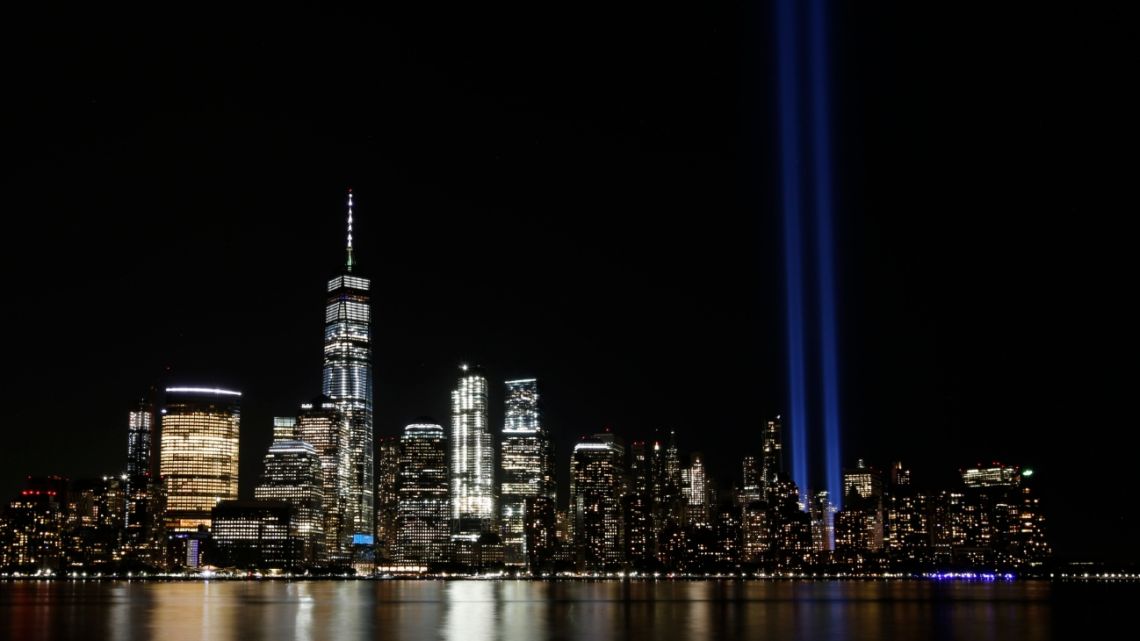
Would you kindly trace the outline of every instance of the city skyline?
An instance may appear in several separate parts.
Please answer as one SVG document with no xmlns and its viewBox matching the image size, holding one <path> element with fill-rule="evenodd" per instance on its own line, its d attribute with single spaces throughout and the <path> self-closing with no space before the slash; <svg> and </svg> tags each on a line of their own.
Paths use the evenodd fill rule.
<svg viewBox="0 0 1140 641">
<path fill-rule="evenodd" d="M 353 249 L 353 192 L 347 191 L 348 230 L 343 274 L 329 281 L 325 320 L 325 353 L 322 392 L 337 394 L 339 401 L 323 394 L 300 406 L 300 425 L 291 417 L 273 419 L 273 433 L 255 489 L 238 484 L 236 420 L 224 470 L 195 483 L 216 484 L 225 478 L 220 500 L 242 527 L 252 527 L 239 510 L 253 509 L 256 504 L 237 500 L 251 494 L 263 501 L 284 500 L 295 509 L 288 532 L 303 539 L 306 563 L 350 561 L 354 544 L 373 539 L 375 517 L 362 518 L 365 503 L 384 490 L 369 481 L 364 488 L 353 485 L 370 476 L 375 435 L 371 427 L 371 312 L 368 296 L 371 281 L 351 273 L 358 262 Z M 598 482 L 596 464 L 582 458 L 613 450 L 604 477 L 615 488 L 615 474 L 625 475 L 626 440 L 607 427 L 603 433 L 578 435 L 562 473 L 547 430 L 541 427 L 536 378 L 503 380 L 502 431 L 493 431 L 488 391 L 490 384 L 482 366 L 461 362 L 458 386 L 451 393 L 451 428 L 440 432 L 448 442 L 450 514 L 446 522 L 452 546 L 459 540 L 474 541 L 488 533 L 502 534 L 507 566 L 527 567 L 528 552 L 524 539 L 522 509 L 528 497 L 549 497 L 555 509 L 566 507 L 571 531 L 591 529 L 598 531 L 574 553 L 590 567 L 603 567 L 631 553 L 623 549 L 615 519 L 630 519 L 630 509 L 618 494 L 610 498 L 601 523 L 584 524 L 580 515 L 583 482 Z M 739 476 L 715 467 L 713 473 L 704 468 L 702 452 L 691 450 L 688 467 L 671 462 L 678 497 L 686 504 L 686 518 L 697 524 L 712 526 L 711 513 L 719 498 L 712 487 L 740 480 L 737 490 L 750 494 L 749 475 L 758 476 L 758 499 L 764 500 L 777 485 L 776 469 L 787 475 L 797 464 L 794 443 L 790 455 L 782 435 L 784 416 L 780 413 L 753 431 L 755 450 L 743 460 L 744 474 Z M 190 481 L 180 481 L 171 457 L 200 458 L 205 451 L 179 454 L 173 439 L 165 451 L 147 440 L 156 433 L 164 440 L 181 438 L 176 422 L 170 431 L 153 429 L 147 413 L 159 396 L 152 391 L 128 412 L 126 456 L 122 479 L 136 481 L 149 466 L 142 462 L 154 451 L 160 479 L 168 479 L 162 500 L 178 506 L 206 490 L 178 490 Z M 846 545 L 852 542 L 852 520 L 832 524 L 832 512 L 842 506 L 818 486 L 798 486 L 800 510 L 810 517 L 814 547 L 830 549 L 836 544 L 836 527 Z M 297 490 L 297 471 L 285 473 L 273 457 L 311 455 L 317 486 L 316 508 L 309 498 L 313 490 L 305 490 L 301 499 L 295 500 L 269 489 L 275 478 L 292 477 L 288 490 Z M 398 527 L 383 549 L 393 560 L 440 561 L 451 556 L 440 553 L 422 524 L 411 539 L 403 538 Z M 183 404 L 182 397 L 242 397 L 240 392 L 214 387 L 182 387 L 166 387 L 160 417 Z M 164 517 L 167 532 L 191 532 L 198 523 L 210 524 L 209 506 L 193 514 L 175 508 Z M 392 487 L 394 523 L 426 520 L 432 509 L 406 507 Z M 409 446 L 409 429 L 421 439 L 427 424 L 408 424 L 398 442 L 389 436 L 395 454 Z M 656 450 L 676 442 L 676 429 L 670 430 L 668 445 L 662 439 L 662 428 L 655 428 L 653 445 Z M 401 483 L 419 473 L 402 463 L 392 469 Z M 420 487 L 411 493 L 421 504 L 433 492 Z M 190 429 L 223 430 L 194 418 Z M 558 484 L 569 485 L 562 500 L 556 500 Z M 329 485 L 327 513 L 320 506 L 325 502 L 322 484 Z M 526 461 L 528 466 L 512 473 L 512 461 Z M 127 514 L 138 510 L 134 501 L 127 501 Z M 855 499 L 866 502 L 863 485 Z M 634 441 L 634 446 L 644 448 L 646 441 Z M 261 511 L 276 509 L 265 503 Z M 884 544 L 881 531 L 876 542 Z"/>
<path fill-rule="evenodd" d="M 774 414 L 788 414 L 775 42 L 771 16 L 713 7 L 654 9 L 663 29 L 645 29 L 645 14 L 625 6 L 599 25 L 585 13 L 559 17 L 551 32 L 520 32 L 494 21 L 478 36 L 465 23 L 485 24 L 473 7 L 451 26 L 421 7 L 401 6 L 346 17 L 330 9 L 277 13 L 282 29 L 269 29 L 260 13 L 235 11 L 215 50 L 201 51 L 197 33 L 214 31 L 213 21 L 166 33 L 130 33 L 104 16 L 28 23 L 27 40 L 10 39 L 23 61 L 9 104 L 17 169 L 4 177 L 10 239 L 24 239 L 29 250 L 6 253 L 5 286 L 49 341 L 14 340 L 15 394 L 32 399 L 47 381 L 67 381 L 66 399 L 47 413 L 31 402 L 14 407 L 15 440 L 0 453 L 0 490 L 10 496 L 26 473 L 97 477 L 120 466 L 124 415 L 150 388 L 207 383 L 243 391 L 240 492 L 249 493 L 271 436 L 273 416 L 289 415 L 321 389 L 322 312 L 312 306 L 344 264 L 344 194 L 351 186 L 359 215 L 353 230 L 361 274 L 372 279 L 375 436 L 394 437 L 422 413 L 446 425 L 455 363 L 478 362 L 489 372 L 489 425 L 499 429 L 504 380 L 537 377 L 561 470 L 579 435 L 609 427 L 633 441 L 663 429 L 709 436 L 701 451 L 710 470 L 739 470 L 731 444 Z M 944 13 L 913 6 L 842 12 L 832 48 L 837 284 L 844 467 L 857 458 L 913 464 L 917 483 L 947 484 L 970 461 L 1016 461 L 1032 466 L 1051 504 L 1058 553 L 1081 555 L 1083 524 L 1098 523 L 1107 544 L 1087 553 L 1131 558 L 1127 535 L 1137 523 L 1115 492 L 1088 493 L 1066 480 L 1073 461 L 1095 461 L 1109 487 L 1127 487 L 1127 452 L 1090 436 L 1128 423 L 1130 316 L 1125 311 L 1127 234 L 1115 233 L 1113 188 L 1128 184 L 1126 168 L 1111 161 L 1118 136 L 1111 114 L 1128 102 L 1098 98 L 1119 85 L 1089 50 L 1075 57 L 1050 36 L 1048 11 L 1029 16 L 1004 9 L 983 24 L 962 9 Z M 312 32 L 314 47 L 297 50 L 295 30 Z M 123 46 L 110 47 L 89 25 L 100 24 Z M 694 35 L 683 43 L 668 35 L 670 26 Z M 897 25 L 926 24 L 922 37 Z M 580 33 L 596 37 L 584 51 Z"/>
</svg>

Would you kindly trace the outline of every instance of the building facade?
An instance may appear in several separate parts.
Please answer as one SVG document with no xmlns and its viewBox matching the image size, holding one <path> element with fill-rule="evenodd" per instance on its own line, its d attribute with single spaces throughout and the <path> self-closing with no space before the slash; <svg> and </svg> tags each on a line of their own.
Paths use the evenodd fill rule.
<svg viewBox="0 0 1140 641">
<path fill-rule="evenodd" d="M 177 387 L 166 389 L 166 398 L 162 413 L 162 425 L 160 455 L 160 473 L 166 492 L 164 521 L 168 532 L 193 532 L 200 526 L 211 527 L 211 509 L 220 501 L 237 499 L 238 494 L 239 437 L 241 392 L 213 388 Z"/>
<path fill-rule="evenodd" d="M 447 464 L 447 443 L 443 427 L 430 422 L 417 422 L 406 426 L 400 441 L 398 465 L 398 497 L 395 528 L 396 536 L 395 556 L 401 562 L 434 563 L 447 560 L 451 528 L 451 507 L 449 499 L 449 472 Z"/>
<path fill-rule="evenodd" d="M 495 518 L 494 457 L 493 441 L 489 429 L 487 411 L 487 381 L 481 369 L 463 364 L 457 387 L 452 391 L 450 485 L 452 504 L 452 534 L 466 540 L 477 540 L 482 533 L 493 531 Z"/>
<path fill-rule="evenodd" d="M 213 527 L 211 534 L 211 550 L 205 555 L 206 561 L 213 565 L 226 567 L 272 569 L 294 569 L 302 565 L 301 544 L 291 533 L 293 508 L 285 501 L 233 501 L 220 502 L 212 511 Z"/>
<path fill-rule="evenodd" d="M 524 565 L 527 561 L 525 522 L 526 498 L 540 496 L 554 498 L 556 490 L 554 475 L 553 448 L 546 432 L 541 425 L 538 403 L 539 396 L 536 378 L 506 381 L 505 415 L 500 458 L 500 518 L 505 560 L 508 565 Z"/>
<path fill-rule="evenodd" d="M 624 447 L 612 433 L 605 433 L 586 438 L 574 446 L 571 465 L 571 520 L 577 567 L 586 570 L 603 570 L 620 566 L 624 562 L 623 546 L 624 536 L 621 501 L 624 488 Z"/>
<path fill-rule="evenodd" d="M 148 402 L 142 401 L 128 415 L 128 450 L 126 472 L 126 482 L 127 500 L 125 522 L 127 544 L 130 548 L 139 549 L 146 543 L 151 516 L 149 512 L 153 441 L 154 433 L 154 417 L 153 406 Z"/>
<path fill-rule="evenodd" d="M 262 501 L 283 501 L 292 507 L 288 531 L 296 547 L 298 563 L 308 565 L 323 564 L 327 559 L 324 526 L 324 495 L 321 463 L 314 446 L 301 440 L 283 438 L 272 443 L 265 456 L 262 475 L 254 492 L 255 499 Z M 288 433 L 281 433 L 281 437 L 288 437 Z"/>
<path fill-rule="evenodd" d="M 393 558 L 397 543 L 397 528 L 399 473 L 400 439 L 393 437 L 380 437 L 377 441 L 376 475 L 377 479 L 376 496 L 376 545 L 378 558 Z"/>
<path fill-rule="evenodd" d="M 349 436 L 348 425 L 336 404 L 326 396 L 320 396 L 310 402 L 301 405 L 296 420 L 295 433 L 299 439 L 313 446 L 321 467 L 323 502 L 323 528 L 325 539 L 325 554 L 330 562 L 343 563 L 350 559 L 353 534 L 353 521 L 351 517 L 349 494 L 349 479 L 351 468 L 349 461 Z"/>
</svg>

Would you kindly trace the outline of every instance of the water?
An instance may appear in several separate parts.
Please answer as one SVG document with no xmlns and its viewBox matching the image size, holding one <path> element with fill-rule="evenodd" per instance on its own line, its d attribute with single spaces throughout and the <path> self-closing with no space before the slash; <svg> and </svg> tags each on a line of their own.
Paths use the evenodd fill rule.
<svg viewBox="0 0 1140 641">
<path fill-rule="evenodd" d="M 982 583 L 940 583 L 916 581 L 846 582 L 751 581 L 649 582 L 404 581 L 236 581 L 180 582 L 74 581 L 46 582 L 0 581 L 0 639 L 31 641 L 63 639 L 248 641 L 265 640 L 355 640 L 360 639 L 456 641 L 624 640 L 687 641 L 694 639 L 740 640 L 849 639 L 925 639 L 1010 641 L 1073 638 L 1099 639 L 1131 622 L 1130 608 L 1140 594 L 1138 585 L 1052 584 L 1046 582 Z"/>
</svg>

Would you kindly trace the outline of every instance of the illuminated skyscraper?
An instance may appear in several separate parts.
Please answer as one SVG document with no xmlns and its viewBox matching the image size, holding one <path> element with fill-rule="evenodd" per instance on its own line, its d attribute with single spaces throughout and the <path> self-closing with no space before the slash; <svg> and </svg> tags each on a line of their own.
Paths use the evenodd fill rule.
<svg viewBox="0 0 1140 641">
<path fill-rule="evenodd" d="M 691 466 L 682 470 L 682 484 L 687 506 L 687 515 L 689 523 L 693 525 L 706 526 L 711 525 L 711 504 L 710 489 L 701 453 L 692 453 L 691 458 Z"/>
<path fill-rule="evenodd" d="M 130 411 L 128 425 L 128 456 L 126 472 L 129 478 L 142 477 L 149 477 L 151 468 L 151 457 L 153 433 L 153 409 L 148 402 L 141 401 L 136 409 Z"/>
<path fill-rule="evenodd" d="M 463 364 L 457 388 L 452 392 L 451 483 L 453 533 L 463 539 L 476 540 L 481 533 L 491 531 L 495 517 L 494 472 L 494 455 L 492 438 L 488 429 L 487 408 L 487 381 L 480 368 Z"/>
<path fill-rule="evenodd" d="M 527 562 L 525 520 L 526 498 L 540 496 L 555 497 L 555 490 L 552 447 L 548 436 L 541 426 L 538 405 L 537 381 L 533 379 L 506 380 L 506 406 L 500 464 L 501 472 L 500 507 L 505 559 L 508 564 L 521 565 Z"/>
<path fill-rule="evenodd" d="M 399 560 L 407 562 L 440 562 L 445 560 L 451 531 L 448 491 L 447 442 L 442 426 L 425 421 L 407 425 L 400 441 L 398 499 L 396 522 L 396 555 Z"/>
<path fill-rule="evenodd" d="M 396 528 L 399 494 L 398 496 L 400 440 L 395 437 L 380 437 L 377 444 L 376 475 L 377 479 L 376 496 L 376 538 L 377 552 L 387 558 L 391 558 L 397 545 Z"/>
<path fill-rule="evenodd" d="M 571 463 L 571 513 L 574 544 L 579 567 L 588 570 L 599 570 L 619 566 L 623 560 L 623 533 L 621 507 L 624 476 L 624 447 L 612 433 L 602 433 L 584 439 L 575 445 Z"/>
<path fill-rule="evenodd" d="M 742 484 L 736 496 L 737 504 L 742 507 L 754 502 L 762 499 L 761 484 L 760 485 L 761 475 L 757 460 L 754 456 L 748 455 L 743 458 L 742 465 Z"/>
<path fill-rule="evenodd" d="M 141 401 L 136 409 L 130 411 L 128 421 L 128 439 L 126 532 L 127 542 L 132 548 L 141 545 L 145 540 L 149 518 L 148 505 L 149 501 L 148 490 L 151 479 L 151 457 L 154 429 L 154 418 L 153 407 L 147 401 Z"/>
<path fill-rule="evenodd" d="M 282 437 L 274 440 L 265 456 L 263 472 L 254 493 L 256 500 L 284 501 L 292 507 L 288 535 L 297 561 L 304 564 L 322 563 L 326 560 L 323 505 L 324 497 L 321 463 L 316 451 L 311 444 L 292 438 L 279 417 L 275 422 L 275 435 Z"/>
<path fill-rule="evenodd" d="M 374 497 L 372 363 L 370 340 L 370 280 L 352 274 L 355 264 L 353 249 L 353 203 L 351 189 L 348 195 L 348 229 L 345 272 L 328 281 L 324 341 L 323 393 L 336 405 L 348 427 L 349 442 L 348 461 L 348 508 L 345 514 L 353 534 L 371 538 L 374 531 Z"/>
<path fill-rule="evenodd" d="M 767 421 L 762 436 L 761 481 L 761 491 L 765 500 L 770 500 L 768 496 L 778 481 L 777 477 L 783 471 L 780 415 L 773 420 Z"/>
<path fill-rule="evenodd" d="M 654 461 L 645 441 L 635 441 L 630 444 L 629 479 L 627 491 L 622 498 L 622 516 L 624 528 L 625 557 L 633 568 L 639 570 L 646 570 L 652 567 L 656 549 L 656 530 L 654 524 L 653 495 L 654 485 Z"/>
<path fill-rule="evenodd" d="M 316 454 L 320 461 L 322 475 L 325 551 L 331 561 L 346 562 L 351 555 L 352 521 L 349 517 L 349 479 L 351 468 L 349 464 L 349 439 L 348 426 L 337 406 L 329 397 L 319 396 L 310 403 L 302 404 L 296 420 L 296 434 L 299 439 L 313 446 Z"/>
<path fill-rule="evenodd" d="M 165 521 L 168 532 L 193 532 L 200 525 L 211 526 L 211 509 L 220 501 L 237 499 L 238 493 L 239 432 L 241 392 L 210 388 L 179 387 L 166 389 L 166 402 L 162 412 L 160 460 L 160 475 L 165 485 L 166 495 Z"/>
</svg>

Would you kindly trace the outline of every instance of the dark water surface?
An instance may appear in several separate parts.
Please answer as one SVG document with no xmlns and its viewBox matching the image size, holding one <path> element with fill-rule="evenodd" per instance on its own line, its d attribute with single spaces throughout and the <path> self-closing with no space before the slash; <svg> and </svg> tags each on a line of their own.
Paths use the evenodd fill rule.
<svg viewBox="0 0 1140 641">
<path fill-rule="evenodd" d="M 1140 586 L 1035 582 L 981 584 L 910 581 L 856 582 L 733 581 L 679 582 L 373 581 L 50 582 L 0 581 L 0 639 L 31 641 L 63 639 L 250 641 L 263 640 L 360 640 L 535 641 L 545 639 L 687 641 L 691 639 L 743 640 L 750 639 L 945 639 L 1010 641 L 1073 638 L 1100 639 L 1119 629 L 1115 636 L 1129 638 Z"/>
</svg>

